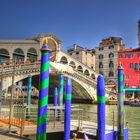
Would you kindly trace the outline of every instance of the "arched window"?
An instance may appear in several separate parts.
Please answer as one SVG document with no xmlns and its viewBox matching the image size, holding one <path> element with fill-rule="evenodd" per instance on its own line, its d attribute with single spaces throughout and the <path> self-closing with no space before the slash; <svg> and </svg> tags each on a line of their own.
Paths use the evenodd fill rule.
<svg viewBox="0 0 140 140">
<path fill-rule="evenodd" d="M 9 59 L 10 59 L 10 56 L 8 50 L 7 50 L 3 48 L 1 49 L 0 50 L 0 63 L 4 63 L 5 62 Z"/>
<path fill-rule="evenodd" d="M 114 64 L 113 61 L 110 61 L 109 66 L 109 68 L 114 68 Z"/>
<path fill-rule="evenodd" d="M 14 50 L 13 55 L 13 61 L 14 59 L 17 63 L 18 62 L 24 61 L 24 53 L 22 49 L 20 48 L 18 48 Z"/>
<path fill-rule="evenodd" d="M 27 60 L 32 61 L 38 60 L 37 59 L 37 52 L 34 48 L 30 48 L 27 53 Z"/>
<path fill-rule="evenodd" d="M 76 67 L 75 62 L 71 61 L 69 64 L 69 66 L 70 66 L 75 69 Z"/>
<path fill-rule="evenodd" d="M 90 75 L 88 70 L 85 70 L 84 74 L 87 76 L 89 76 Z"/>
<path fill-rule="evenodd" d="M 112 71 L 109 72 L 109 77 L 113 77 L 114 76 L 114 72 Z"/>
<path fill-rule="evenodd" d="M 114 54 L 112 52 L 109 54 L 109 58 L 114 58 Z"/>
<path fill-rule="evenodd" d="M 99 59 L 103 59 L 103 55 L 101 53 L 99 56 Z"/>
<path fill-rule="evenodd" d="M 101 61 L 99 64 L 99 68 L 103 68 L 103 65 Z"/>
<path fill-rule="evenodd" d="M 60 63 L 64 64 L 68 64 L 68 61 L 66 57 L 64 56 L 63 56 L 60 61 Z"/>
<path fill-rule="evenodd" d="M 93 74 L 91 74 L 91 78 L 95 80 L 95 75 Z"/>
<path fill-rule="evenodd" d="M 83 69 L 82 66 L 79 65 L 77 68 L 77 72 L 78 71 L 82 73 L 83 73 Z"/>
</svg>

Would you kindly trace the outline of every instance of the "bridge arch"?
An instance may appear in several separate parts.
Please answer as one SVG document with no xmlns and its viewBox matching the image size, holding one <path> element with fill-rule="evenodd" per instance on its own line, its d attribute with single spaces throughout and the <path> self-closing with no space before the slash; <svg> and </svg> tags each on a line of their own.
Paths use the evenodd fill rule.
<svg viewBox="0 0 140 140">
<path fill-rule="evenodd" d="M 6 62 L 10 57 L 9 51 L 7 49 L 3 48 L 1 49 L 0 50 L 0 63 Z"/>
<path fill-rule="evenodd" d="M 50 51 L 57 52 L 55 51 L 60 50 L 60 44 L 56 41 L 57 40 L 52 37 L 48 35 L 48 37 L 46 34 L 46 37 L 43 37 L 41 42 L 42 46 L 41 44 L 42 47 L 44 41 L 47 39 L 48 41 L 48 46 L 52 47 L 50 49 L 52 50 Z"/>
<path fill-rule="evenodd" d="M 60 63 L 64 64 L 68 64 L 68 61 L 66 57 L 64 56 L 62 56 L 60 60 Z"/>
<path fill-rule="evenodd" d="M 38 59 L 37 50 L 33 48 L 29 48 L 27 52 L 27 60 L 34 61 L 36 61 Z"/>
<path fill-rule="evenodd" d="M 17 61 L 15 62 L 24 61 L 25 56 L 24 51 L 20 48 L 16 48 L 13 53 L 13 60 Z"/>
<path fill-rule="evenodd" d="M 84 72 L 85 75 L 88 76 L 90 75 L 89 71 L 86 69 Z"/>
<path fill-rule="evenodd" d="M 69 66 L 71 66 L 74 70 L 76 67 L 76 65 L 74 61 L 70 61 Z"/>
<path fill-rule="evenodd" d="M 77 71 L 83 73 L 83 68 L 80 64 L 77 68 Z"/>
</svg>

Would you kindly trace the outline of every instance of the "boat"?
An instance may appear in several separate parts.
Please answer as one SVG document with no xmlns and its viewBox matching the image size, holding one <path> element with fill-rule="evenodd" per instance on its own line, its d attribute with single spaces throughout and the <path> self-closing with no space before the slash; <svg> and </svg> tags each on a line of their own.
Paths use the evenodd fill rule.
<svg viewBox="0 0 140 140">
<path fill-rule="evenodd" d="M 130 102 L 129 105 L 135 107 L 140 107 L 140 102 Z"/>
</svg>

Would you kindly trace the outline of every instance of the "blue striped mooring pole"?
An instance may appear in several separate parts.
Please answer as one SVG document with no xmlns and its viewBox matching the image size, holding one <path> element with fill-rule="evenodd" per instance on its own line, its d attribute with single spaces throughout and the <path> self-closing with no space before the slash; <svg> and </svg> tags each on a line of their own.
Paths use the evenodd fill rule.
<svg viewBox="0 0 140 140">
<path fill-rule="evenodd" d="M 65 114 L 64 129 L 64 140 L 70 140 L 70 128 L 71 114 L 71 106 L 72 92 L 72 82 L 70 77 L 69 76 L 66 80 L 66 86 L 65 101 Z"/>
<path fill-rule="evenodd" d="M 105 104 L 106 100 L 105 93 L 105 88 L 104 77 L 101 75 L 99 75 L 97 81 L 97 100 L 98 106 L 97 110 L 98 114 L 98 128 L 97 133 L 98 131 L 97 135 L 98 134 L 97 138 L 98 136 L 98 140 L 105 140 L 105 123 L 106 125 L 105 116 Z"/>
<path fill-rule="evenodd" d="M 40 77 L 39 93 L 38 110 L 38 114 L 37 125 L 37 129 L 36 140 L 46 140 L 46 131 L 47 125 L 46 121 L 47 123 L 48 111 L 48 97 L 49 81 L 49 76 L 50 60 L 50 48 L 47 46 L 48 42 L 49 41 L 45 40 L 43 45 L 41 49 L 41 60 Z"/>
</svg>

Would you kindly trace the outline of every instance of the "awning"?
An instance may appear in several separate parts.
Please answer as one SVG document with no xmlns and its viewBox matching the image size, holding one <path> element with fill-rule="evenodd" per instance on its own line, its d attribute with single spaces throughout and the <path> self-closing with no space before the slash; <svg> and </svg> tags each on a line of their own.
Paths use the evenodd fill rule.
<svg viewBox="0 0 140 140">
<path fill-rule="evenodd" d="M 135 92 L 136 91 L 140 91 L 140 88 L 126 88 L 125 91 L 130 91 Z"/>
</svg>

